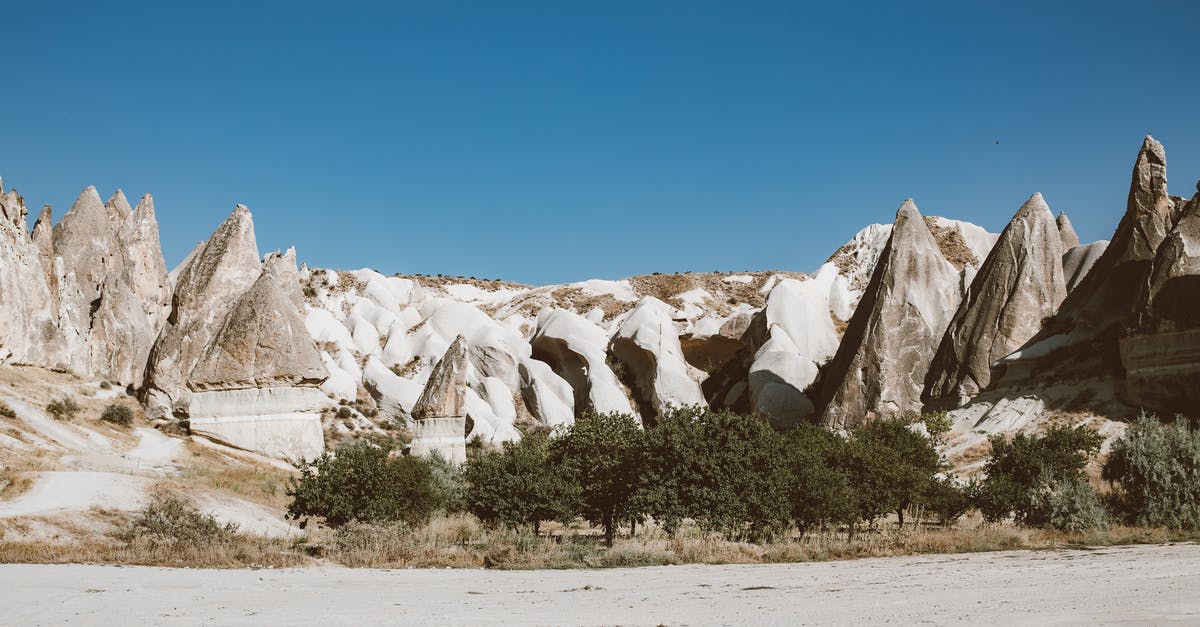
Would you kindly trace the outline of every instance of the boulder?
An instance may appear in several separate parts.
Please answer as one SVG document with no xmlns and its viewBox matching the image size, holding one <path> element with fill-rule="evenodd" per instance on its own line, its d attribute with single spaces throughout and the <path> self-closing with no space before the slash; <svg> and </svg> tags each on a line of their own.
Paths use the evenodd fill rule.
<svg viewBox="0 0 1200 627">
<path fill-rule="evenodd" d="M 1038 331 L 1042 321 L 1056 310 L 1066 294 L 1061 262 L 1061 236 L 1065 215 L 1061 215 L 1058 224 L 1040 194 L 1034 194 L 1018 211 L 1000 235 L 998 240 L 976 275 L 947 329 L 929 368 L 923 400 L 944 399 L 956 406 L 988 386 L 991 376 L 991 364 L 1018 348 Z"/>
<path fill-rule="evenodd" d="M 960 271 L 943 256 L 938 244 L 910 198 L 898 210 L 890 237 L 835 355 L 823 374 L 821 389 L 822 422 L 831 428 L 851 429 L 879 414 L 920 409 L 922 392 L 930 361 L 960 299 Z"/>
</svg>

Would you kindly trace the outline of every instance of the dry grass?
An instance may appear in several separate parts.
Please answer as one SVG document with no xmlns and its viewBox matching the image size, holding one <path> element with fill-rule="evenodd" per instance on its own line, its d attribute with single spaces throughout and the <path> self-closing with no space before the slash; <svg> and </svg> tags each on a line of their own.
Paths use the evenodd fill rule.
<svg viewBox="0 0 1200 627">
<path fill-rule="evenodd" d="M 845 530 L 794 535 L 764 544 L 730 541 L 687 526 L 674 538 L 653 527 L 639 532 L 636 537 L 619 537 L 612 548 L 606 548 L 593 529 L 550 525 L 540 536 L 526 530 L 487 528 L 471 515 L 439 516 L 422 526 L 352 524 L 338 531 L 322 528 L 296 541 L 234 534 L 222 542 L 206 542 L 203 546 L 120 540 L 120 529 L 128 529 L 128 518 L 112 522 L 114 531 L 74 541 L 50 540 L 20 541 L 0 539 L 0 563 L 101 563 L 219 568 L 238 567 L 291 567 L 336 564 L 351 567 L 396 568 L 445 568 L 544 569 L 601 568 L 688 564 L 743 564 L 804 562 L 924 554 L 943 554 L 1023 549 L 1039 550 L 1198 540 L 1200 533 L 1123 527 L 1084 533 L 1071 533 L 968 521 L 954 527 L 886 528 L 859 531 L 851 537 Z"/>
<path fill-rule="evenodd" d="M 0 468 L 0 500 L 10 500 L 15 498 L 26 492 L 32 485 L 32 480 L 27 473 L 10 467 Z"/>
<path fill-rule="evenodd" d="M 939 225 L 935 216 L 925 216 L 924 221 L 934 238 L 943 256 L 960 271 L 969 265 L 978 266 L 980 261 L 966 243 L 957 227 Z"/>
</svg>

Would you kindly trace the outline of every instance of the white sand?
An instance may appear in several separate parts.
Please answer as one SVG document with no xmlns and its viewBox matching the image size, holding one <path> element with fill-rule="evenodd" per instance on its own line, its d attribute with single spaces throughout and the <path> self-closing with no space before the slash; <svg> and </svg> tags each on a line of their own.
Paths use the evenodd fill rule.
<svg viewBox="0 0 1200 627">
<path fill-rule="evenodd" d="M 1200 598 L 1195 589 L 1200 572 L 1200 545 L 1112 547 L 1092 551 L 1014 552 L 873 559 L 827 563 L 750 566 L 691 566 L 578 571 L 384 570 L 317 569 L 216 571 L 130 567 L 29 565 L 0 565 L 0 624 L 244 624 L 265 625 L 328 624 L 876 624 L 884 623 L 995 624 L 1199 623 Z"/>
</svg>

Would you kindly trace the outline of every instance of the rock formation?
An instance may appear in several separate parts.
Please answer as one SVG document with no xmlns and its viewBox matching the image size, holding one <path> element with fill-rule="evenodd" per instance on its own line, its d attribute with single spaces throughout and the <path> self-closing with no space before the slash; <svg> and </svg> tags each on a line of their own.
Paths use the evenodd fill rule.
<svg viewBox="0 0 1200 627">
<path fill-rule="evenodd" d="M 1066 251 L 1062 259 L 1063 271 L 1067 292 L 1072 292 L 1081 283 L 1104 252 L 1109 244 L 1109 240 L 1099 240 L 1091 243 L 1079 245 Z"/>
<path fill-rule="evenodd" d="M 460 463 L 466 460 L 466 382 L 468 365 L 466 340 L 459 335 L 450 345 L 443 356 L 435 365 L 420 398 L 412 410 L 414 425 L 411 452 L 415 455 L 427 455 L 436 452 L 452 463 Z"/>
<path fill-rule="evenodd" d="M 258 279 L 262 269 L 255 238 L 251 214 L 244 206 L 238 205 L 233 212 L 201 247 L 194 251 L 178 274 L 166 326 L 158 337 L 149 356 L 142 398 L 151 417 L 165 417 L 172 413 L 187 415 L 190 398 L 187 386 L 187 378 L 203 356 L 234 303 Z"/>
<path fill-rule="evenodd" d="M 1037 373 L 1041 376 L 1119 376 L 1121 369 L 1117 338 L 1120 328 L 1133 315 L 1137 297 L 1148 277 L 1159 246 L 1173 227 L 1176 215 L 1174 203 L 1167 192 L 1165 151 L 1160 143 L 1147 135 L 1138 154 L 1133 170 L 1126 211 L 1111 241 L 1083 278 L 1037 335 L 998 365 L 1006 385 L 1017 385 Z"/>
<path fill-rule="evenodd" d="M 1067 294 L 1061 264 L 1061 242 L 1075 235 L 1064 215 L 1059 215 L 1058 224 L 1040 194 L 1034 194 L 1020 209 L 1005 228 L 975 277 L 947 330 L 929 367 L 923 399 L 946 399 L 956 406 L 986 387 L 990 383 L 992 362 L 1007 355 L 1027 341 L 1039 330 L 1042 320 L 1053 313 Z"/>
<path fill-rule="evenodd" d="M 1060 241 L 1061 249 L 1064 253 L 1075 247 L 1080 245 L 1080 241 L 1066 213 L 1061 211 L 1056 219 L 1056 226 Z"/>
<path fill-rule="evenodd" d="M 616 360 L 623 365 L 625 372 L 625 383 L 630 387 L 639 412 L 644 420 L 651 419 L 672 407 L 703 404 L 704 398 L 699 385 L 691 375 L 680 345 L 678 333 L 672 320 L 671 308 L 660 300 L 649 296 L 642 299 L 621 325 L 611 340 L 610 351 Z"/>
<path fill-rule="evenodd" d="M 304 326 L 302 304 L 293 251 L 268 256 L 260 277 L 233 303 L 186 380 L 191 396 L 189 410 L 191 431 L 248 450 L 291 459 L 312 458 L 324 448 L 319 411 L 333 403 L 318 389 L 327 374 L 312 340 Z"/>
<path fill-rule="evenodd" d="M 43 225 L 37 240 L 32 239 L 26 229 L 27 212 L 24 200 L 15 190 L 5 192 L 0 183 L 0 320 L 0 363 L 11 362 L 34 363 L 53 366 L 59 365 L 64 358 L 47 274 L 39 250 L 39 242 L 44 242 L 45 224 L 39 217 L 38 225 Z M 48 220 L 49 210 L 44 208 L 42 214 Z"/>
<path fill-rule="evenodd" d="M 911 200 L 906 200 L 898 210 L 889 241 L 849 324 L 836 354 L 823 375 L 821 388 L 822 422 L 833 429 L 850 429 L 879 414 L 919 409 L 924 380 L 934 351 L 960 299 L 960 273 L 942 254 L 935 239 Z"/>
<path fill-rule="evenodd" d="M 624 388 L 607 363 L 608 335 L 602 328 L 578 314 L 562 309 L 546 309 L 538 316 L 538 326 L 530 341 L 533 357 L 549 364 L 554 372 L 569 382 L 574 391 L 574 405 L 577 415 L 585 411 L 632 413 L 632 407 Z"/>
<path fill-rule="evenodd" d="M 1180 218 L 1158 249 L 1150 274 L 1138 298 L 1134 317 L 1120 344 L 1122 364 L 1125 370 L 1125 397 L 1132 404 L 1171 415 L 1177 412 L 1192 412 L 1200 407 L 1200 184 L 1197 193 L 1183 208 Z"/>
</svg>

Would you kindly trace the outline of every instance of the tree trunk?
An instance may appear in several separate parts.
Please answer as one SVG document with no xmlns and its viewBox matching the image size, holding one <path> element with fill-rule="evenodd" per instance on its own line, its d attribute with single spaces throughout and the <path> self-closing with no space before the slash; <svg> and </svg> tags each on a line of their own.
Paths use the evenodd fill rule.
<svg viewBox="0 0 1200 627">
<path fill-rule="evenodd" d="M 898 524 L 901 529 L 904 525 L 904 508 L 900 507 L 897 511 L 898 517 Z"/>
<path fill-rule="evenodd" d="M 630 537 L 632 538 L 636 535 L 637 523 L 637 519 L 631 519 L 630 523 L 631 525 Z"/>
<path fill-rule="evenodd" d="M 535 520 L 533 524 L 533 528 L 535 536 L 539 536 L 540 534 L 540 520 Z"/>
<path fill-rule="evenodd" d="M 613 520 L 613 516 L 609 515 L 605 517 L 604 524 L 605 540 L 606 546 L 611 548 L 613 546 L 615 533 L 615 521 Z"/>
</svg>

